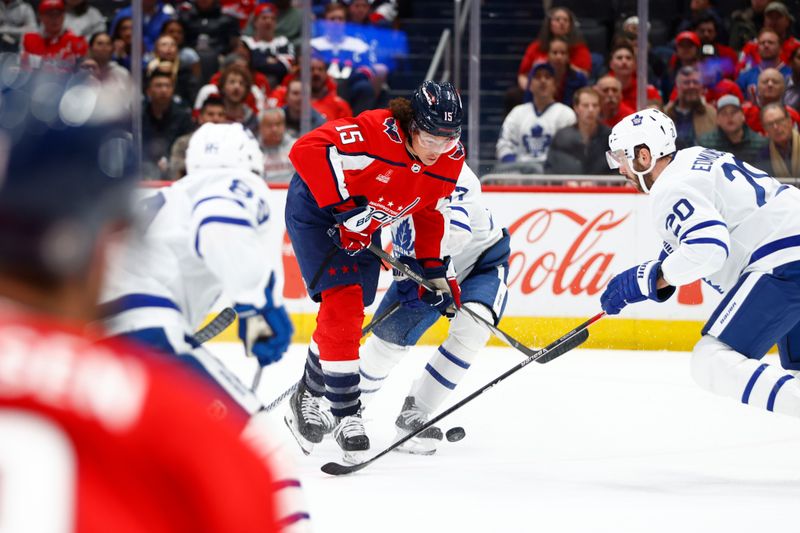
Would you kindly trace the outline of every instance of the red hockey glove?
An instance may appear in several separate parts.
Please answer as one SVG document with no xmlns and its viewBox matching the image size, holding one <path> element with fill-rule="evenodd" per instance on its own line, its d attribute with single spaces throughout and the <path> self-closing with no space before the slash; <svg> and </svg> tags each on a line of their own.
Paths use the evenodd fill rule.
<svg viewBox="0 0 800 533">
<path fill-rule="evenodd" d="M 369 246 L 371 239 L 370 225 L 374 208 L 368 205 L 361 205 L 343 212 L 334 212 L 334 217 L 338 223 L 327 232 L 337 245 L 351 255 L 356 255 Z"/>
</svg>

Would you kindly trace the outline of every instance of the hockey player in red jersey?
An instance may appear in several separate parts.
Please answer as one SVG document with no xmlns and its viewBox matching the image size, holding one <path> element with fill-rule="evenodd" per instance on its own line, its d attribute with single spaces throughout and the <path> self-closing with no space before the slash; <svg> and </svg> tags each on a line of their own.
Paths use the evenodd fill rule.
<svg viewBox="0 0 800 533">
<path fill-rule="evenodd" d="M 54 80 L 31 81 L 29 88 L 5 71 L 1 78 L 15 83 L 1 88 L 16 107 L 0 109 L 0 328 L 0 528 L 5 532 L 55 531 L 98 532 L 252 532 L 285 531 L 276 518 L 275 478 L 267 464 L 240 436 L 247 418 L 221 401 L 211 410 L 212 393 L 206 381 L 165 357 L 152 355 L 121 341 L 98 343 L 87 335 L 87 324 L 97 319 L 96 303 L 107 257 L 130 219 L 133 191 L 131 141 L 123 122 L 107 123 L 108 112 L 125 108 L 118 102 L 110 109 L 101 105 L 105 96 L 70 79 L 60 90 Z"/>
<path fill-rule="evenodd" d="M 388 109 L 367 111 L 354 118 L 339 119 L 328 123 L 298 139 L 289 155 L 296 171 L 289 187 L 286 210 L 286 224 L 309 294 L 320 306 L 303 377 L 291 400 L 286 422 L 306 454 L 332 429 L 346 461 L 357 462 L 370 445 L 360 416 L 359 383 L 359 343 L 365 307 L 374 300 L 381 262 L 369 252 L 360 253 L 372 242 L 380 245 L 380 229 L 403 217 L 409 217 L 418 237 L 415 266 L 440 289 L 433 297 L 444 308 L 460 304 L 457 284 L 447 276 L 442 247 L 448 225 L 439 207 L 453 191 L 464 164 L 464 149 L 459 141 L 463 111 L 460 98 L 452 84 L 426 81 L 415 91 L 410 101 L 402 97 L 391 101 Z M 321 404 L 323 394 L 331 404 L 329 413 Z"/>
</svg>

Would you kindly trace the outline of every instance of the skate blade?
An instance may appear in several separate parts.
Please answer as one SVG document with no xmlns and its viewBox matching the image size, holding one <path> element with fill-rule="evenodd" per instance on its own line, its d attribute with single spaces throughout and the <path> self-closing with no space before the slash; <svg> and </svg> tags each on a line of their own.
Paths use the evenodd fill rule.
<svg viewBox="0 0 800 533">
<path fill-rule="evenodd" d="M 351 465 L 359 464 L 366 461 L 369 450 L 360 450 L 358 451 L 343 451 L 343 455 L 342 459 L 344 463 Z"/>
<path fill-rule="evenodd" d="M 393 450 L 396 452 L 417 455 L 432 455 L 436 453 L 437 449 L 436 443 L 439 441 L 432 439 L 423 439 L 415 437 L 407 441 Z M 407 435 L 407 433 L 399 429 L 395 440 L 399 440 Z"/>
<path fill-rule="evenodd" d="M 314 444 L 303 437 L 294 423 L 294 421 L 289 415 L 285 415 L 284 420 L 292 435 L 300 447 L 302 451 L 305 455 L 310 455 L 310 454 L 314 447 Z"/>
</svg>

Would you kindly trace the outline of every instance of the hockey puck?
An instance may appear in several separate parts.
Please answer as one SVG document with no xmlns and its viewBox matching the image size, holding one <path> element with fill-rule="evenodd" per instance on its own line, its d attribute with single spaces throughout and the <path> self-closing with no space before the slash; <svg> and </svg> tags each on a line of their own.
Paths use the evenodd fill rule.
<svg viewBox="0 0 800 533">
<path fill-rule="evenodd" d="M 446 437 L 449 442 L 455 442 L 459 441 L 465 437 L 465 431 L 463 427 L 453 427 L 446 432 Z"/>
</svg>

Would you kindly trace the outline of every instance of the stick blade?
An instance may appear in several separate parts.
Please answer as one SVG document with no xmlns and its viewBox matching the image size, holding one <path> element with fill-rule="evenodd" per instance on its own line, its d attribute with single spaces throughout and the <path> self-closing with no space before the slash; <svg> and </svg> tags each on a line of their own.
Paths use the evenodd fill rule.
<svg viewBox="0 0 800 533">
<path fill-rule="evenodd" d="M 233 323 L 237 316 L 235 310 L 230 307 L 226 307 L 203 328 L 194 334 L 194 340 L 200 344 L 204 343 L 218 335 Z"/>
<path fill-rule="evenodd" d="M 338 476 L 350 474 L 358 471 L 365 467 L 370 462 L 366 462 L 353 465 L 344 465 L 333 462 L 328 462 L 321 467 L 322 472 L 334 476 Z"/>
</svg>

